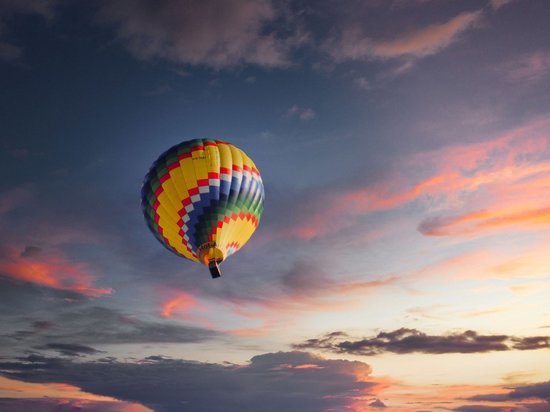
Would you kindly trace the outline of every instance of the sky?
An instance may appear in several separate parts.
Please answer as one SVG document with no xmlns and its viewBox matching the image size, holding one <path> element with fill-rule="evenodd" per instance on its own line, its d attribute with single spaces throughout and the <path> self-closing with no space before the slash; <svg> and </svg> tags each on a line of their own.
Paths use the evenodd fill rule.
<svg viewBox="0 0 550 412">
<path fill-rule="evenodd" d="M 349 411 L 392 411 L 550 412 L 550 29 L 550 3 L 545 0 L 110 0 L 0 0 L 0 337 L 0 411 Z M 265 188 L 265 209 L 258 229 L 245 247 L 222 264 L 223 277 L 211 280 L 207 268 L 169 253 L 147 229 L 140 207 L 141 182 L 154 160 L 170 146 L 195 138 L 225 139 L 245 151 L 260 170 Z"/>
</svg>

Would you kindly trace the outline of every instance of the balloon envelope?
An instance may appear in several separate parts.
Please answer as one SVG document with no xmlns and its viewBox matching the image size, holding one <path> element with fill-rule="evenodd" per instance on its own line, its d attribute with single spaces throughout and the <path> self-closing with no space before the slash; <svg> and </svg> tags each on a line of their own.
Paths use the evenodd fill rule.
<svg viewBox="0 0 550 412">
<path fill-rule="evenodd" d="M 144 180 L 142 191 L 142 207 L 146 222 L 153 233 L 164 246 L 177 255 L 209 266 L 213 277 L 218 277 L 217 265 L 241 248 L 249 239 L 258 225 L 263 210 L 264 188 L 260 174 L 254 163 L 243 151 L 231 144 L 220 140 L 196 139 L 178 144 L 167 150 L 154 162 Z"/>
</svg>

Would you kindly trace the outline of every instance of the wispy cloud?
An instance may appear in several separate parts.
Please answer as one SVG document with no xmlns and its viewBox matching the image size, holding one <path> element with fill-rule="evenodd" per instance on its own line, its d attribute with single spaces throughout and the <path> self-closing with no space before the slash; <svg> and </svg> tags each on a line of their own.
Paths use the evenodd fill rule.
<svg viewBox="0 0 550 412">
<path fill-rule="evenodd" d="M 354 84 L 358 86 L 361 89 L 365 90 L 369 90 L 371 89 L 371 85 L 369 81 L 364 77 L 359 77 L 354 80 Z"/>
<path fill-rule="evenodd" d="M 531 53 L 517 56 L 511 61 L 502 66 L 500 70 L 502 72 L 506 79 L 512 82 L 525 82 L 530 84 L 542 80 L 550 75 L 550 51 L 541 50 Z"/>
<path fill-rule="evenodd" d="M 296 320 L 296 314 L 344 311 L 360 305 L 366 297 L 398 283 L 399 278 L 395 276 L 371 277 L 367 279 L 356 273 L 346 275 L 330 274 L 319 264 L 302 260 L 298 260 L 284 272 L 280 278 L 256 293 L 246 291 L 225 289 L 218 295 L 212 294 L 198 300 L 197 305 L 187 305 L 190 299 L 184 298 L 184 306 L 179 310 L 176 304 L 171 317 L 194 321 L 206 327 L 212 328 L 231 335 L 242 336 L 263 336 Z M 232 319 L 231 327 L 223 326 L 218 320 L 221 307 L 226 317 Z M 177 295 L 164 302 L 178 302 Z"/>
<path fill-rule="evenodd" d="M 273 236 L 311 239 L 353 226 L 360 217 L 381 211 L 393 210 L 414 202 L 425 200 L 425 210 L 439 210 L 439 215 L 427 217 L 420 223 L 419 230 L 426 235 L 472 235 L 510 228 L 545 228 L 550 224 L 548 212 L 550 175 L 550 119 L 542 118 L 486 141 L 449 147 L 411 155 L 388 167 L 388 172 L 384 177 L 364 187 L 354 187 L 325 197 L 321 194 L 313 201 L 304 203 L 304 213 L 300 222 L 278 230 Z"/>
<path fill-rule="evenodd" d="M 0 60 L 11 62 L 17 61 L 21 59 L 24 53 L 22 48 L 9 40 L 9 35 L 6 23 L 16 15 L 37 15 L 48 20 L 53 19 L 55 8 L 59 2 L 58 0 L 45 0 L 41 1 L 31 0 L 8 0 L 0 3 Z"/>
<path fill-rule="evenodd" d="M 295 117 L 301 119 L 299 120 L 308 121 L 313 119 L 317 116 L 316 115 L 315 111 L 311 108 L 301 107 L 297 105 L 293 105 L 292 107 L 288 109 L 285 115 L 285 117 L 289 118 L 293 118 Z"/>
<path fill-rule="evenodd" d="M 482 11 L 464 12 L 443 23 L 432 24 L 414 31 L 401 34 L 392 39 L 375 39 L 363 35 L 362 27 L 350 24 L 325 41 L 323 48 L 332 58 L 339 62 L 348 60 L 383 59 L 406 56 L 413 57 L 422 57 L 436 53 L 445 48 L 457 40 L 458 36 L 478 22 L 482 15 Z"/>
<path fill-rule="evenodd" d="M 222 334 L 211 329 L 183 325 L 179 322 L 165 319 L 147 319 L 116 310 L 103 307 L 89 307 L 86 302 L 77 302 L 70 305 L 60 305 L 65 310 L 54 313 L 31 313 L 24 322 L 19 321 L 18 329 L 9 334 L 7 329 L 0 337 L 0 350 L 5 354 L 18 355 L 22 353 L 37 352 L 47 353 L 56 352 L 64 356 L 75 357 L 95 356 L 101 352 L 101 345 L 113 345 L 163 343 L 194 344 L 219 338 Z M 48 328 L 42 328 L 45 321 Z"/>
<path fill-rule="evenodd" d="M 22 187 L 17 187 L 4 192 L 0 197 L 0 216 L 1 216 L 29 202 L 32 197 L 32 192 L 30 189 Z"/>
<path fill-rule="evenodd" d="M 60 252 L 54 252 L 34 253 L 29 255 L 28 248 L 18 251 L 12 247 L 4 250 L 0 258 L 0 275 L 5 276 L 20 281 L 33 283 L 38 285 L 56 289 L 72 291 L 86 296 L 95 297 L 106 294 L 111 294 L 112 288 L 98 288 L 91 286 L 95 280 L 95 276 L 91 274 L 90 270 L 85 263 L 73 262 L 69 260 Z"/>
<path fill-rule="evenodd" d="M 197 305 L 197 301 L 194 296 L 188 293 L 183 292 L 179 292 L 176 296 L 168 299 L 162 305 L 161 316 L 169 318 L 172 317 L 175 311 L 184 311 L 188 309 Z"/>
<path fill-rule="evenodd" d="M 495 10 L 499 9 L 504 6 L 510 3 L 515 0 L 490 0 L 489 3 L 490 7 Z"/>
<path fill-rule="evenodd" d="M 472 212 L 458 216 L 439 217 L 424 220 L 418 227 L 419 231 L 425 235 L 434 236 L 446 236 L 456 234 L 466 234 L 478 232 L 483 230 L 511 226 L 522 225 L 522 227 L 537 226 L 542 226 L 546 227 L 550 226 L 550 208 L 530 210 L 523 210 L 518 212 L 497 210 L 498 211 L 484 211 Z"/>
<path fill-rule="evenodd" d="M 36 349 L 47 350 L 52 350 L 58 352 L 60 355 L 72 357 L 76 357 L 96 354 L 101 352 L 101 351 L 86 345 L 70 343 L 49 343 L 42 346 L 35 347 Z"/>
</svg>

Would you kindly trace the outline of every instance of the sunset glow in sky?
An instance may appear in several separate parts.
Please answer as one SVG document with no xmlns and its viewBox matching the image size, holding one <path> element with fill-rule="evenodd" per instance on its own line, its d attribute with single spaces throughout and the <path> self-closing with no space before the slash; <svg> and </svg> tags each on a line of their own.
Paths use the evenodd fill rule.
<svg viewBox="0 0 550 412">
<path fill-rule="evenodd" d="M 312 411 L 390 411 L 550 412 L 550 135 L 550 3 L 545 0 L 180 0 L 93 0 L 88 2 L 0 0 L 0 301 L 0 411 Z M 265 209 L 258 229 L 245 247 L 222 264 L 223 277 L 211 280 L 208 269 L 167 252 L 147 229 L 140 206 L 141 181 L 154 160 L 171 145 L 195 138 L 225 139 L 245 151 L 260 170 L 265 188 Z"/>
</svg>

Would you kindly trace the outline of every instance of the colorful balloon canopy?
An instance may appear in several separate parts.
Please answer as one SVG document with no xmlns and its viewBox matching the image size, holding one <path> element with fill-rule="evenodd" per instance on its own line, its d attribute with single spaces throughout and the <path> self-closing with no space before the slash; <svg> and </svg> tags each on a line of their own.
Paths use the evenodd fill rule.
<svg viewBox="0 0 550 412">
<path fill-rule="evenodd" d="M 147 223 L 152 232 L 165 247 L 179 256 L 208 265 L 213 278 L 220 275 L 218 264 L 237 251 L 248 241 L 258 225 L 263 210 L 264 188 L 260 174 L 253 161 L 241 150 L 228 142 L 206 139 L 195 139 L 178 144 L 167 150 L 154 162 L 144 180 L 142 191 L 142 208 Z"/>
</svg>

